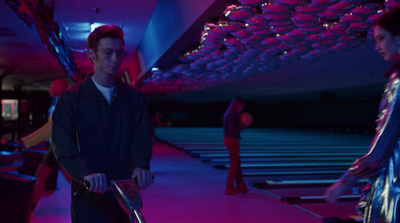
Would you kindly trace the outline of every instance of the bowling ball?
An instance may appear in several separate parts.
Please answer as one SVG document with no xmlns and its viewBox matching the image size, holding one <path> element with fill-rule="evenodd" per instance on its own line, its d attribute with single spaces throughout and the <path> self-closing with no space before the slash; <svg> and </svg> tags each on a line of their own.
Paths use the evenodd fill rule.
<svg viewBox="0 0 400 223">
<path fill-rule="evenodd" d="M 239 118 L 240 118 L 241 125 L 242 124 L 251 123 L 253 120 L 252 115 L 250 113 L 244 112 L 246 113 L 241 113 Z"/>
</svg>

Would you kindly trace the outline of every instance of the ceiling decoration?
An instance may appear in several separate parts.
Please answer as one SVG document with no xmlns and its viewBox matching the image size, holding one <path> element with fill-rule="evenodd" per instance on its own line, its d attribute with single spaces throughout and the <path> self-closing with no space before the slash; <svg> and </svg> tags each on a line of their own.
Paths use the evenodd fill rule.
<svg viewBox="0 0 400 223">
<path fill-rule="evenodd" d="M 174 64 L 169 67 L 156 70 L 145 80 L 141 88 L 144 93 L 177 93 L 198 90 L 228 82 L 239 81 L 253 76 L 259 73 L 266 74 L 281 67 L 299 60 L 317 60 L 322 57 L 342 51 L 351 50 L 361 46 L 367 38 L 371 38 L 371 24 L 379 15 L 392 8 L 400 8 L 400 0 L 269 0 L 238 0 L 237 4 L 227 6 L 219 21 L 215 23 L 206 23 L 201 34 L 198 47 L 183 54 L 180 58 L 180 63 Z"/>
<path fill-rule="evenodd" d="M 68 75 L 74 79 L 78 76 L 79 72 L 78 68 L 74 59 L 73 52 L 65 45 L 63 37 L 60 33 L 60 29 L 58 24 L 53 21 L 54 11 L 53 6 L 46 5 L 43 0 L 37 2 L 34 0 L 6 0 L 6 2 L 23 22 L 31 28 L 36 27 L 37 30 L 43 43 L 52 55 L 58 58 L 58 60 L 61 66 L 68 74 Z"/>
</svg>

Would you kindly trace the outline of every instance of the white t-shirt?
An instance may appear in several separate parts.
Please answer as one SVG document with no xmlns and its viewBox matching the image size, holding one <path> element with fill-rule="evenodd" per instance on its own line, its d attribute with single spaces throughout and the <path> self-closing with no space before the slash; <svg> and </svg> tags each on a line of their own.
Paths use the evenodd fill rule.
<svg viewBox="0 0 400 223">
<path fill-rule="evenodd" d="M 115 87 L 116 86 L 114 86 L 110 88 L 109 88 L 102 86 L 95 81 L 93 77 L 93 76 L 91 77 L 94 83 L 97 88 L 103 95 L 108 103 L 109 105 L 111 102 L 112 97 Z"/>
</svg>

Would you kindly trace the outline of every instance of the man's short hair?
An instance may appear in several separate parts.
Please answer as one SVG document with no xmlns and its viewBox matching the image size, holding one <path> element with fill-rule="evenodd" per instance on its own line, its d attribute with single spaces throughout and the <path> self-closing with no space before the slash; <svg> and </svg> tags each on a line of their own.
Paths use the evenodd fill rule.
<svg viewBox="0 0 400 223">
<path fill-rule="evenodd" d="M 87 43 L 87 50 L 90 49 L 94 49 L 95 52 L 97 52 L 98 44 L 99 46 L 99 41 L 104 38 L 109 37 L 120 39 L 125 46 L 124 35 L 123 31 L 119 26 L 111 24 L 107 24 L 109 25 L 103 25 L 98 27 L 88 36 Z"/>
</svg>

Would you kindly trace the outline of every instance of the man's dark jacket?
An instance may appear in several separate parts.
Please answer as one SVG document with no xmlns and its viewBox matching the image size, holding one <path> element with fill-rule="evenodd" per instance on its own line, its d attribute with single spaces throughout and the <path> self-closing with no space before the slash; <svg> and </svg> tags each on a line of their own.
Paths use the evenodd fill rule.
<svg viewBox="0 0 400 223">
<path fill-rule="evenodd" d="M 94 84 L 89 74 L 86 80 L 67 89 L 59 97 L 52 119 L 52 141 L 57 159 L 64 169 L 78 182 L 82 182 L 84 176 L 94 173 L 105 173 L 108 180 L 130 179 L 134 168 L 151 169 L 149 164 L 152 154 L 152 139 L 147 106 L 144 95 L 133 86 L 127 84 L 117 80 L 113 96 L 109 105 L 101 93 Z"/>
</svg>

